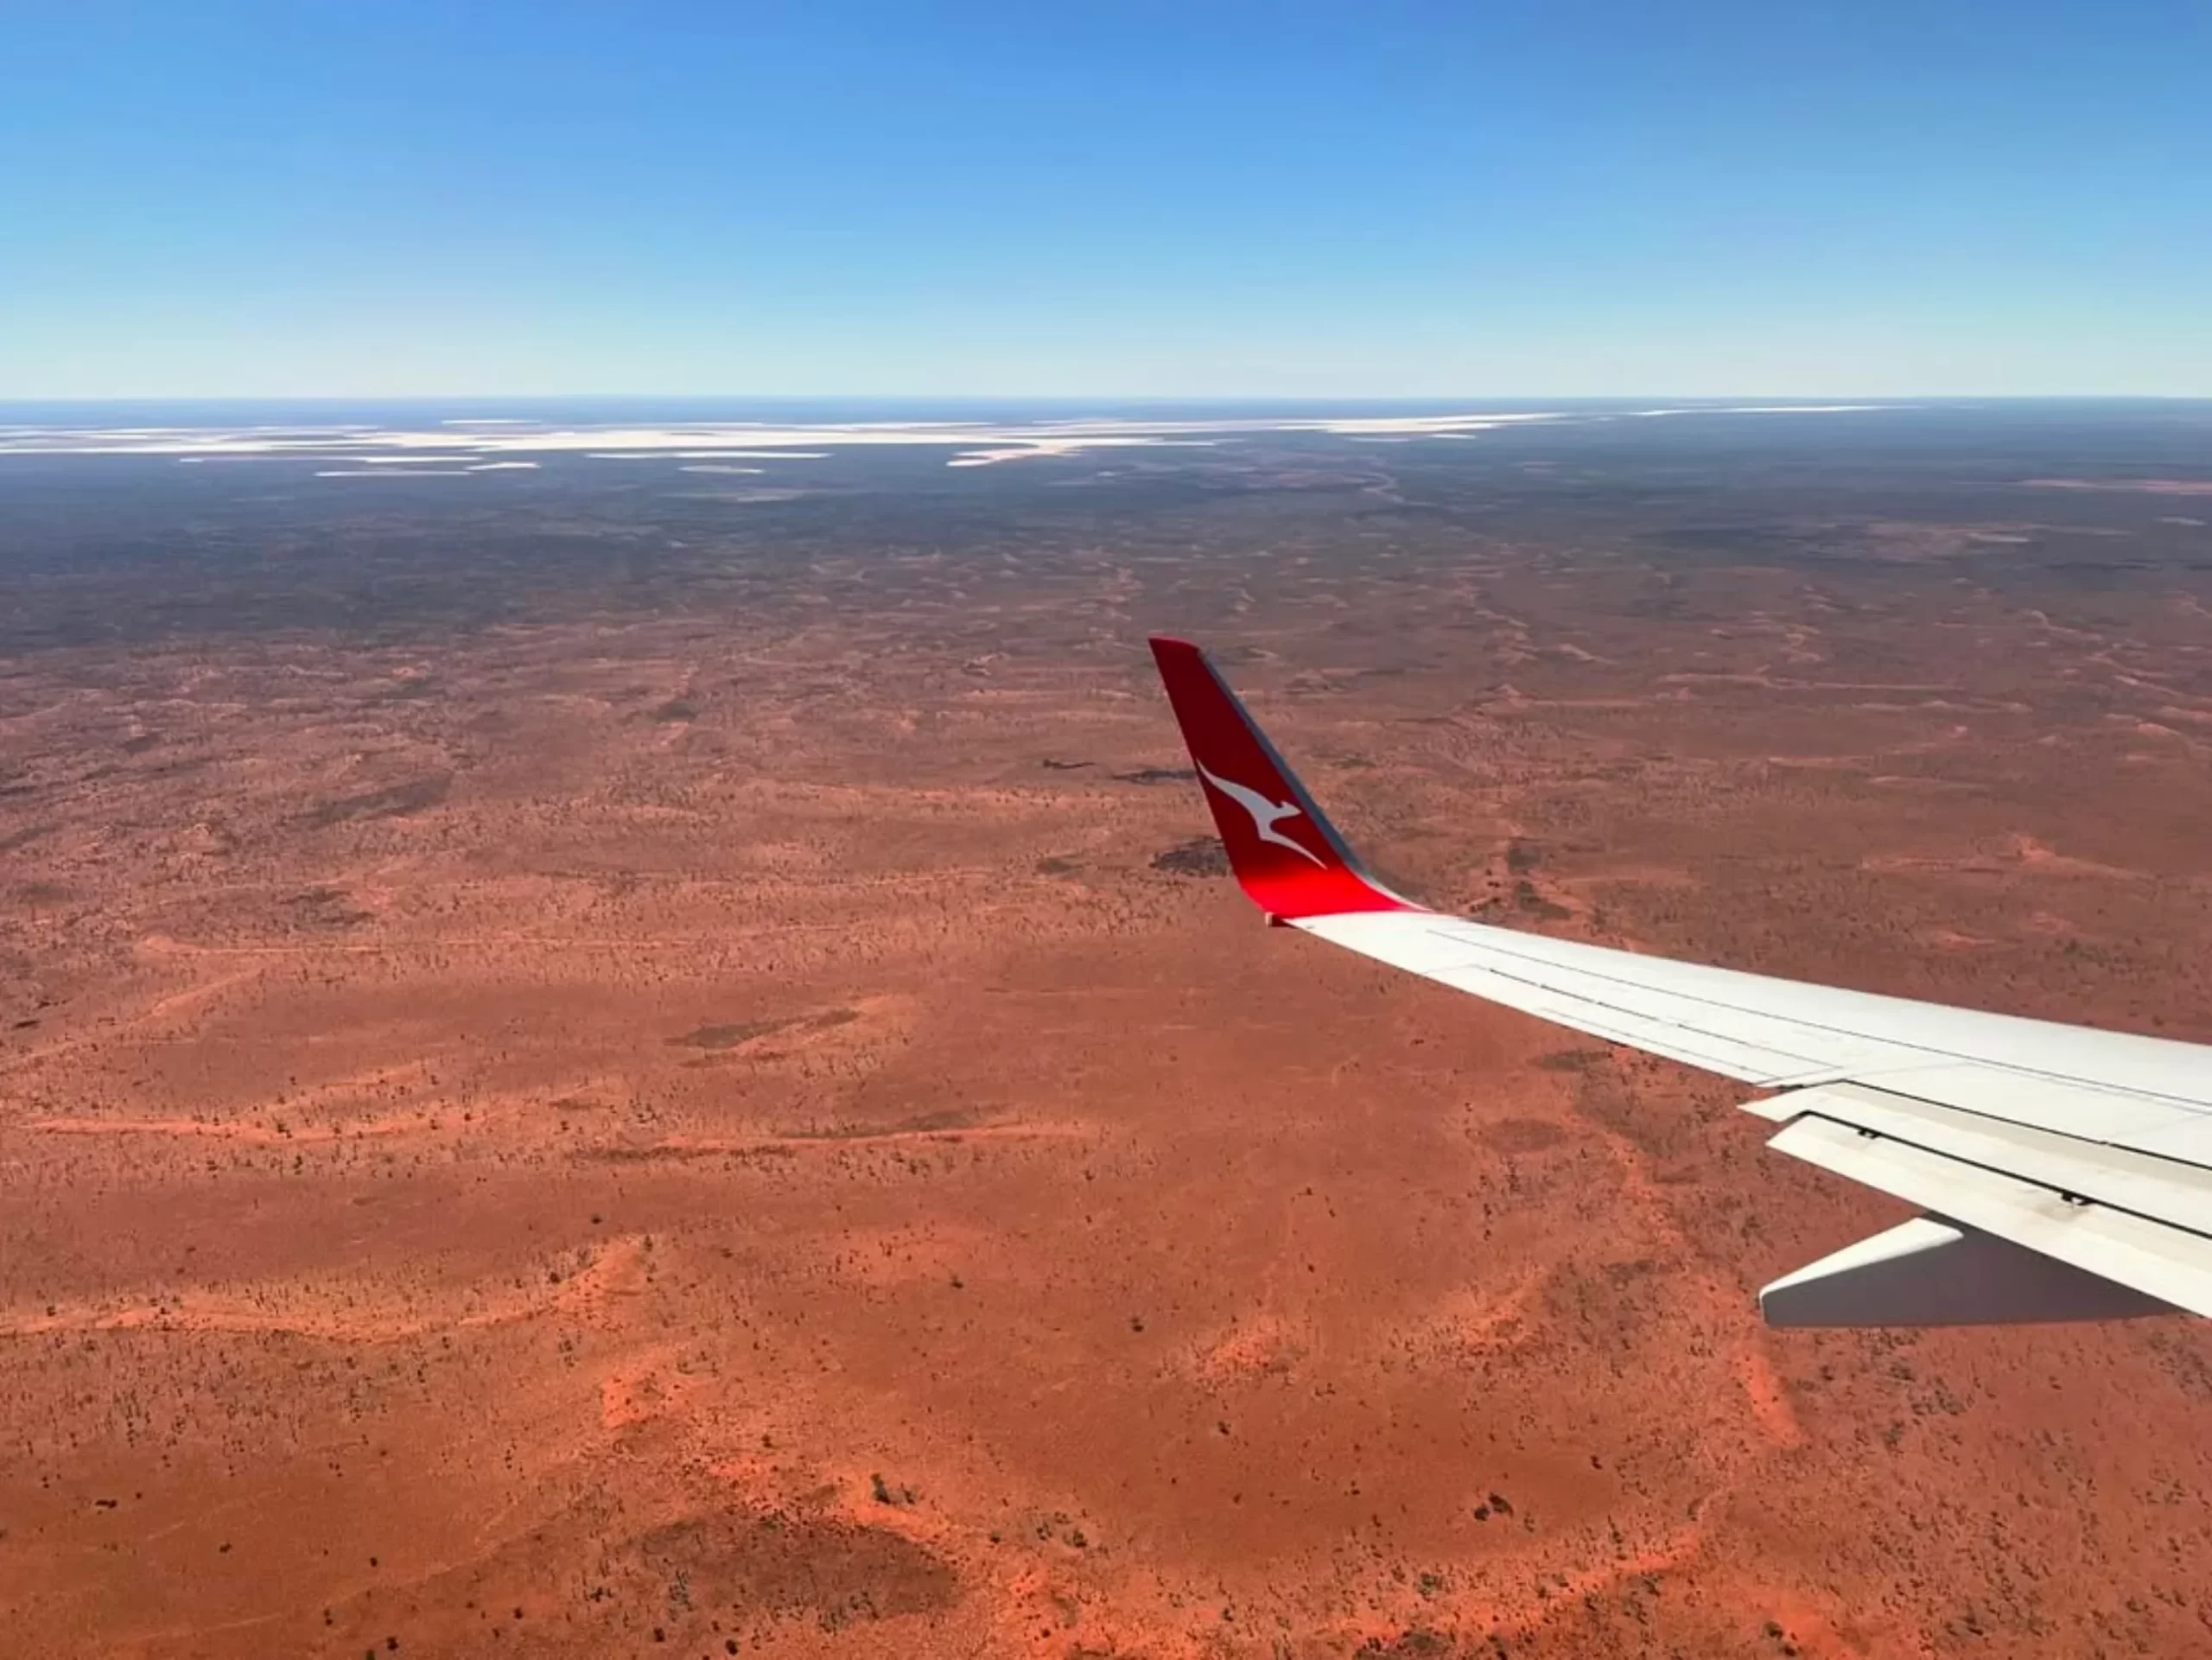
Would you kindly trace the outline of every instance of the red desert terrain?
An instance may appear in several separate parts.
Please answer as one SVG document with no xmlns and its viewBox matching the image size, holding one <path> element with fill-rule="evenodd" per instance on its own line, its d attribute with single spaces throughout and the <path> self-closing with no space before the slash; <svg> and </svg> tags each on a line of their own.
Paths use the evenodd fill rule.
<svg viewBox="0 0 2212 1660">
<path fill-rule="evenodd" d="M 2185 1320 L 2049 1330 L 1777 1333 L 1759 1323 L 1756 1287 L 1904 1211 L 1774 1154 L 1727 1083 L 1618 1052 L 1263 926 L 1225 878 L 1142 642 L 1157 627 L 1202 639 L 1385 877 L 1433 901 L 1577 937 L 2016 1012 L 2212 1040 L 2212 626 L 2204 567 L 2076 582 L 2037 514 L 2158 513 L 2156 499 L 2014 487 L 2012 518 L 1866 517 L 1844 560 L 1713 535 L 1692 558 L 1588 524 L 1543 537 L 1415 518 L 1386 478 L 1168 502 L 1119 527 L 1070 506 L 1020 535 L 820 540 L 716 580 L 545 597 L 461 630 L 220 625 L 35 642 L 0 658 L 0 1650 L 11 1656 L 1390 1656 L 2072 1657 L 2212 1652 L 2212 1339 Z"/>
</svg>

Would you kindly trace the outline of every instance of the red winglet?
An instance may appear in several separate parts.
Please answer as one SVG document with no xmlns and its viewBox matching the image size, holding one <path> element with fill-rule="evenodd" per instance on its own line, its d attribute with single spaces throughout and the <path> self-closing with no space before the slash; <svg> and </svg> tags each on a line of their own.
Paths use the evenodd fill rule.
<svg viewBox="0 0 2212 1660">
<path fill-rule="evenodd" d="M 1249 897 L 1274 918 L 1282 921 L 1344 913 L 1421 910 L 1370 878 L 1198 646 L 1179 639 L 1153 636 L 1150 642 L 1164 684 L 1236 879 Z"/>
</svg>

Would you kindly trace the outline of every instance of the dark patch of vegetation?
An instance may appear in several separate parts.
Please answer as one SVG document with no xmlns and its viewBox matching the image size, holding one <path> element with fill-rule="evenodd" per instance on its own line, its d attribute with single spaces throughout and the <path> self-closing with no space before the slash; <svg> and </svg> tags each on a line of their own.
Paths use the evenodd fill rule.
<svg viewBox="0 0 2212 1660">
<path fill-rule="evenodd" d="M 1224 848 L 1217 837 L 1201 836 L 1158 854 L 1151 862 L 1151 868 L 1176 875 L 1198 877 L 1217 876 L 1228 874 L 1230 866 Z"/>
<path fill-rule="evenodd" d="M 304 816 L 304 822 L 313 828 L 326 828 L 346 822 L 379 820 L 409 816 L 442 803 L 448 794 L 453 779 L 450 774 L 432 774 L 384 788 L 327 801 Z"/>
<path fill-rule="evenodd" d="M 581 1149 L 575 1154 L 575 1158 L 612 1164 L 681 1163 L 720 1159 L 741 1163 L 796 1159 L 798 1149 L 772 1141 L 744 1146 L 671 1144 L 624 1145 Z"/>
<path fill-rule="evenodd" d="M 842 1125 L 785 1131 L 788 1140 L 849 1140 L 905 1135 L 946 1134 L 973 1127 L 976 1122 L 975 1115 L 962 1109 L 946 1109 L 916 1116 L 888 1126 Z"/>
<path fill-rule="evenodd" d="M 727 1050 L 798 1025 L 801 1016 L 702 1026 L 665 1040 L 670 1046 L 693 1047 L 709 1051 Z"/>
<path fill-rule="evenodd" d="M 1491 1149 L 1505 1154 L 1532 1154 L 1548 1150 L 1567 1140 L 1567 1133 L 1555 1125 L 1538 1119 L 1518 1117 L 1502 1120 L 1485 1126 L 1478 1135 L 1478 1142 Z"/>
<path fill-rule="evenodd" d="M 1068 760 L 1047 757 L 1042 760 L 1040 764 L 1043 768 L 1052 771 L 1071 771 L 1092 767 L 1096 763 L 1087 760 Z"/>
<path fill-rule="evenodd" d="M 2147 1337 L 2147 1345 L 2160 1367 L 2183 1393 L 2202 1399 L 2212 1396 L 2212 1367 L 2191 1341 L 2164 1332 L 2153 1332 Z"/>
<path fill-rule="evenodd" d="M 870 1476 L 871 1495 L 876 1504 L 908 1508 L 915 1503 L 918 1495 L 912 1485 L 892 1486 L 880 1472 Z"/>
<path fill-rule="evenodd" d="M 1440 1660 L 1452 1654 L 1454 1645 L 1452 1639 L 1441 1632 L 1425 1627 L 1413 1627 L 1387 1644 L 1380 1638 L 1369 1638 L 1358 1651 L 1362 1655 L 1382 1657 L 1385 1660 Z"/>
<path fill-rule="evenodd" d="M 1551 1072 L 1581 1073 L 1606 1060 L 1607 1052 L 1601 1050 L 1561 1050 L 1544 1054 L 1533 1063 L 1538 1069 Z"/>
<path fill-rule="evenodd" d="M 1146 767 L 1123 773 L 1116 773 L 1109 775 L 1113 780 L 1143 785 L 1196 781 L 1197 774 L 1193 770 L 1185 768 Z"/>
<path fill-rule="evenodd" d="M 728 1051 L 766 1036 L 789 1031 L 811 1032 L 830 1029 L 859 1019 L 859 1011 L 850 1008 L 840 1008 L 810 1014 L 704 1026 L 665 1040 L 671 1046 L 688 1046 L 711 1052 Z"/>
<path fill-rule="evenodd" d="M 1524 879 L 1516 884 L 1515 900 L 1516 907 L 1523 913 L 1548 921 L 1565 920 L 1572 917 L 1572 911 L 1543 897 L 1532 882 Z"/>
<path fill-rule="evenodd" d="M 304 925 L 320 928 L 342 929 L 373 919 L 374 913 L 352 906 L 350 895 L 345 889 L 330 887 L 315 887 L 293 896 L 289 904 Z"/>
<path fill-rule="evenodd" d="M 683 1574 L 696 1606 L 721 1606 L 772 1617 L 811 1616 L 830 1631 L 856 1619 L 876 1620 L 942 1610 L 957 1600 L 959 1584 L 950 1565 L 925 1547 L 887 1529 L 773 1512 L 735 1514 L 686 1520 L 653 1530 L 638 1542 L 647 1566 L 665 1580 Z"/>
</svg>

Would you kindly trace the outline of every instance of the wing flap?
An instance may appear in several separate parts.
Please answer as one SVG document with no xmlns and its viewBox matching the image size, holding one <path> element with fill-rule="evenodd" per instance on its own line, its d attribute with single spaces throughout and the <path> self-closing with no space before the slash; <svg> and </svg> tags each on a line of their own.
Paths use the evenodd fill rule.
<svg viewBox="0 0 2212 1660">
<path fill-rule="evenodd" d="M 1783 1328 L 1957 1326 L 2129 1319 L 2177 1313 L 2174 1305 L 1980 1230 L 1923 1215 L 1838 1250 L 1760 1288 L 1759 1302 L 1768 1324 Z"/>
<path fill-rule="evenodd" d="M 1883 1090 L 2036 1129 L 2119 1148 L 2156 1147 L 2155 1138 L 2202 1120 L 2203 1114 L 2171 1101 L 2104 1087 L 2094 1081 L 2053 1077 L 2016 1067 L 1925 1057 L 1923 1064 L 1885 1069 L 1878 1078 Z"/>
<path fill-rule="evenodd" d="M 2212 1317 L 2212 1240 L 2156 1220 L 2092 1202 L 2072 1202 L 2054 1189 L 1810 1114 L 1785 1127 L 1768 1145 L 1830 1171 L 2197 1314 Z"/>
<path fill-rule="evenodd" d="M 1764 1116 L 1812 1116 L 2043 1186 L 2063 1196 L 2074 1195 L 2200 1235 L 2212 1224 L 2212 1173 L 2164 1159 L 1857 1084 L 1846 1084 L 1793 1092 L 1758 1105 Z"/>
</svg>

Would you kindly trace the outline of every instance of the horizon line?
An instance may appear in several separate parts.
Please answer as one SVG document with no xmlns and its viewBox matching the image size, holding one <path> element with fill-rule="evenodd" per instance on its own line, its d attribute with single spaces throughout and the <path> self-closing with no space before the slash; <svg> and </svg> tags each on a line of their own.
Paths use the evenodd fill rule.
<svg viewBox="0 0 2212 1660">
<path fill-rule="evenodd" d="M 1071 403 L 1285 404 L 1532 403 L 1577 404 L 1661 401 L 1696 404 L 1758 398 L 1778 403 L 1882 402 L 1899 404 L 2053 402 L 2212 402 L 2212 391 L 2050 391 L 1777 392 L 1754 391 L 1686 393 L 1656 391 L 1536 393 L 977 392 L 856 391 L 779 392 L 673 391 L 410 392 L 404 391 L 0 394 L 0 408 L 54 404 L 206 404 L 364 402 L 453 404 L 480 402 L 634 402 L 680 399 L 766 403 Z"/>
</svg>

